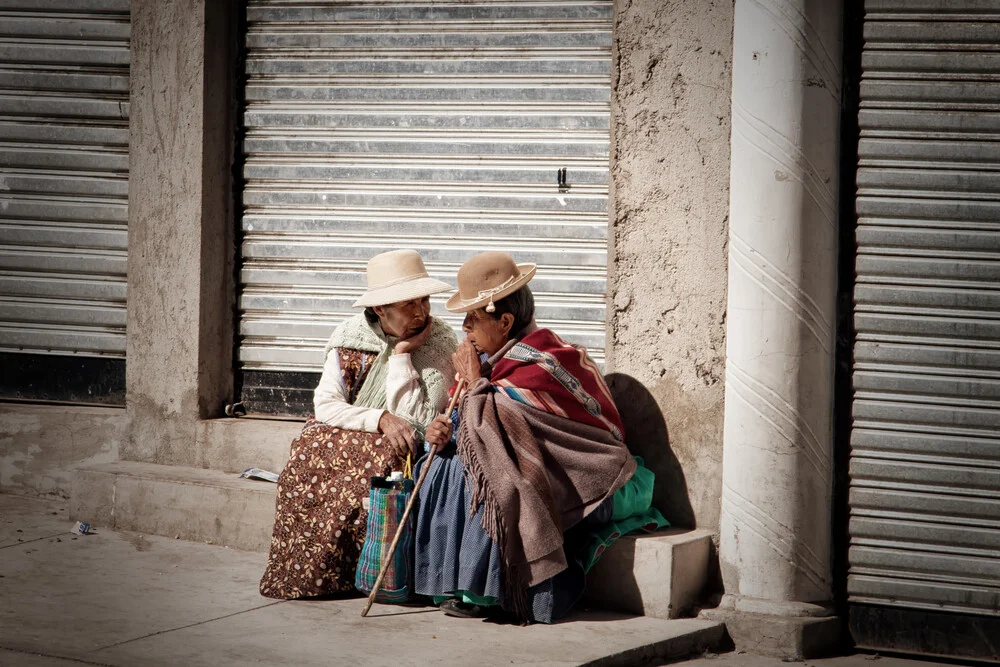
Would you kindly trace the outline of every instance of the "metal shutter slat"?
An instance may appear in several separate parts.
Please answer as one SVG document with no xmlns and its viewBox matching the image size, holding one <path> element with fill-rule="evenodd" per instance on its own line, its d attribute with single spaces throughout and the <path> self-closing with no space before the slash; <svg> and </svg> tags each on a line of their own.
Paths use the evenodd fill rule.
<svg viewBox="0 0 1000 667">
<path fill-rule="evenodd" d="M 1000 226 L 1000 189 L 1000 59 L 995 46 L 1000 38 L 1000 9 L 995 2 L 964 0 L 946 4 L 930 0 L 867 0 L 862 68 L 857 212 L 858 216 L 855 309 L 854 424 L 851 439 L 848 599 L 853 603 L 992 616 L 1000 615 Z"/>
<path fill-rule="evenodd" d="M 125 314 L 128 176 L 129 10 L 128 0 L 85 0 L 68 2 L 0 1 L 0 216 L 0 352 L 125 357 Z"/>
<path fill-rule="evenodd" d="M 335 325 L 357 311 L 350 306 L 364 290 L 364 263 L 376 253 L 405 246 L 420 250 L 432 275 L 452 283 L 459 264 L 477 251 L 500 248 L 540 267 L 533 284 L 539 320 L 603 359 L 605 306 L 612 2 L 320 2 L 308 6 L 260 0 L 248 5 L 243 211 L 239 359 L 242 370 L 320 371 L 324 342 Z M 432 297 L 433 313 L 458 328 L 461 319 L 443 311 L 443 295 Z M 565 167 L 570 187 L 560 192 L 555 177 Z"/>
</svg>

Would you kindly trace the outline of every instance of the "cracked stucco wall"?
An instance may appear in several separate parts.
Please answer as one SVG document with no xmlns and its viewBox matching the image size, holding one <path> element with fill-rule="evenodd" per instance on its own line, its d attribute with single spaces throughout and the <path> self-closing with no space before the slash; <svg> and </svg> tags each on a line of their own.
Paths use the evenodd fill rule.
<svg viewBox="0 0 1000 667">
<path fill-rule="evenodd" d="M 109 463 L 118 460 L 118 444 L 124 434 L 125 410 L 121 408 L 61 405 L 57 406 L 22 403 L 0 404 L 0 493 L 69 499 L 75 468 Z"/>
<path fill-rule="evenodd" d="M 234 391 L 232 369 L 234 228 L 231 192 L 233 93 L 233 1 L 165 0 L 158 2 L 133 2 L 131 15 L 129 227 L 126 384 L 128 424 L 121 450 L 122 459 L 172 465 L 197 466 L 202 456 L 196 446 L 199 419 L 221 416 Z"/>
<path fill-rule="evenodd" d="M 730 102 L 733 10 L 732 0 L 621 0 L 616 3 L 613 52 L 615 68 L 613 73 L 608 318 L 609 359 L 607 367 L 618 402 L 624 405 L 629 446 L 658 474 L 654 501 L 675 524 L 718 528 L 721 485 L 730 148 Z"/>
</svg>

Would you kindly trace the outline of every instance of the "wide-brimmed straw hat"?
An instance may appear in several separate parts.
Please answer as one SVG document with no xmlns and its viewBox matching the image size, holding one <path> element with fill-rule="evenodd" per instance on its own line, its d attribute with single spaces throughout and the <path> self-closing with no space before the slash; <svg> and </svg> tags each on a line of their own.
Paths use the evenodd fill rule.
<svg viewBox="0 0 1000 667">
<path fill-rule="evenodd" d="M 457 276 L 458 292 L 448 299 L 445 307 L 452 312 L 466 312 L 483 307 L 489 312 L 494 312 L 493 303 L 516 291 L 528 283 L 535 274 L 536 268 L 535 264 L 516 264 L 512 257 L 504 252 L 491 251 L 478 254 L 466 261 L 459 270 Z"/>
<path fill-rule="evenodd" d="M 367 284 L 367 291 L 354 303 L 355 307 L 381 306 L 423 297 L 453 289 L 450 285 L 439 280 L 429 277 L 420 255 L 414 250 L 402 249 L 382 253 L 371 258 L 368 263 L 366 272 Z"/>
</svg>

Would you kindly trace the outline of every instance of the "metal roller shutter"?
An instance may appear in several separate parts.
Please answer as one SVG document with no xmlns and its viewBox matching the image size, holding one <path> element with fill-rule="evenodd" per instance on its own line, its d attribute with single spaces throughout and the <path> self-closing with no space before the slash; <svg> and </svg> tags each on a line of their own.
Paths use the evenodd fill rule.
<svg viewBox="0 0 1000 667">
<path fill-rule="evenodd" d="M 73 364 L 101 375 L 113 366 L 122 377 L 125 351 L 125 316 L 128 172 L 129 0 L 1 0 L 0 5 L 0 352 L 5 368 L 4 395 L 18 394 L 40 379 L 38 371 Z M 119 363 L 86 362 L 94 357 Z M 18 374 L 20 387 L 7 386 Z M 108 396 L 91 396 L 87 399 L 102 400 Z M 64 375 L 67 386 L 75 380 Z M 68 363 L 66 355 L 79 359 Z M 109 378 L 97 378 L 106 386 Z"/>
<path fill-rule="evenodd" d="M 1000 84 L 1000 2 L 976 0 L 867 0 L 862 65 L 857 213 L 859 217 L 855 313 L 856 329 L 852 447 L 850 457 L 850 540 L 848 585 L 852 630 L 861 645 L 1000 659 L 986 638 L 1000 636 Z"/>
<path fill-rule="evenodd" d="M 363 290 L 366 259 L 385 250 L 408 246 L 421 252 L 432 275 L 452 283 L 462 261 L 485 249 L 501 249 L 540 266 L 533 284 L 540 322 L 583 344 L 600 360 L 604 346 L 610 79 L 611 1 L 501 2 L 298 2 L 251 0 L 247 13 L 242 261 L 238 361 L 242 371 L 321 371 L 323 346 L 334 326 L 356 312 L 350 305 Z M 458 327 L 461 321 L 443 310 L 444 295 L 433 298 L 434 312 Z M 566 169 L 565 186 L 559 185 L 559 170 Z"/>
</svg>

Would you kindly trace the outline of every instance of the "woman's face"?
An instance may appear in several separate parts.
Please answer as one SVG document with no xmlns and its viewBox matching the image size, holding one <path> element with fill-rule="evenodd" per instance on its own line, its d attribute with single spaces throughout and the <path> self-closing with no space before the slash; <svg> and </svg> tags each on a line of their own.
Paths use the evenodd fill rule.
<svg viewBox="0 0 1000 667">
<path fill-rule="evenodd" d="M 509 313 L 502 314 L 498 319 L 494 319 L 482 309 L 467 312 L 462 328 L 466 334 L 469 341 L 480 353 L 484 352 L 491 355 L 499 351 L 508 340 L 510 331 L 515 317 Z"/>
<path fill-rule="evenodd" d="M 417 299 L 394 303 L 389 305 L 372 307 L 379 318 L 382 329 L 384 333 L 403 339 L 412 337 L 424 329 L 430 315 L 430 301 L 429 296 Z"/>
</svg>

